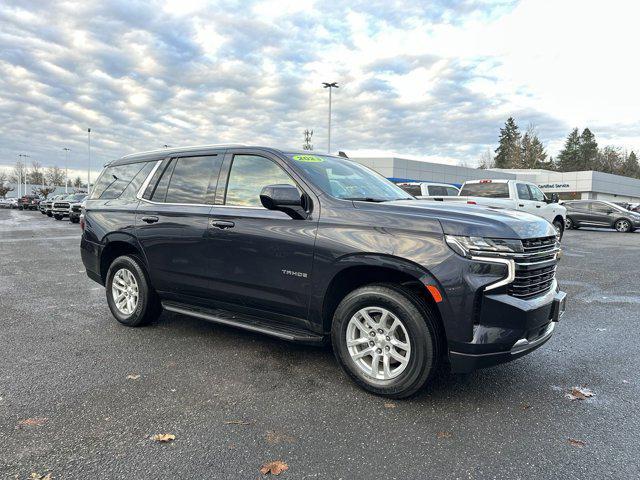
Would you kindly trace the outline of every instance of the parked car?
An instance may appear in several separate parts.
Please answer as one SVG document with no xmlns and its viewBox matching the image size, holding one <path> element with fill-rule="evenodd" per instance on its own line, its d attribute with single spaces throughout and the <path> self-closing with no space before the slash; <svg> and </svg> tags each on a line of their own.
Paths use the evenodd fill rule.
<svg viewBox="0 0 640 480">
<path fill-rule="evenodd" d="M 46 200 L 42 201 L 40 205 L 40 209 L 41 213 L 45 214 L 50 217 L 54 216 L 53 215 L 53 203 L 58 200 L 64 199 L 65 194 L 58 194 L 46 199 Z"/>
<path fill-rule="evenodd" d="M 79 223 L 83 208 L 84 208 L 87 196 L 87 194 L 82 194 L 81 198 L 77 201 L 71 203 L 69 213 L 69 219 L 71 223 Z"/>
<path fill-rule="evenodd" d="M 506 208 L 530 213 L 543 218 L 554 226 L 557 236 L 561 240 L 565 227 L 566 209 L 558 203 L 557 194 L 549 198 L 534 183 L 512 180 L 503 180 L 488 179 L 468 181 L 463 184 L 458 197 L 444 197 L 443 201 L 464 201 L 469 204 L 482 205 L 498 208 Z"/>
<path fill-rule="evenodd" d="M 440 183 L 424 182 L 404 182 L 402 183 L 397 183 L 398 186 L 411 195 L 419 199 L 425 199 L 442 200 L 442 197 L 451 196 L 459 196 L 459 189 L 453 185 Z"/>
<path fill-rule="evenodd" d="M 40 201 L 38 195 L 24 195 L 18 199 L 18 210 L 36 210 Z"/>
<path fill-rule="evenodd" d="M 52 205 L 52 213 L 53 217 L 57 220 L 61 220 L 65 217 L 70 217 L 71 204 L 83 201 L 86 197 L 86 194 L 79 193 L 81 194 L 70 194 L 63 197 L 55 200 Z"/>
<path fill-rule="evenodd" d="M 640 227 L 640 214 L 626 209 L 611 202 L 594 200 L 577 200 L 573 201 L 567 201 L 562 204 L 567 208 L 566 229 L 576 229 L 582 227 L 613 228 L 619 232 L 631 232 Z"/>
<path fill-rule="evenodd" d="M 470 371 L 508 361 L 529 353 L 549 340 L 564 309 L 566 295 L 559 290 L 555 275 L 559 249 L 555 229 L 542 218 L 525 213 L 459 204 L 418 201 L 379 174 L 345 158 L 257 147 L 210 146 L 158 151 L 126 156 L 106 166 L 85 205 L 81 254 L 88 276 L 106 287 L 107 302 L 114 317 L 126 326 L 139 326 L 156 319 L 162 309 L 307 344 L 331 342 L 340 365 L 357 384 L 374 393 L 397 398 L 409 396 L 426 384 L 444 361 L 456 372 Z"/>
<path fill-rule="evenodd" d="M 4 204 L 4 208 L 15 209 L 19 208 L 18 207 L 18 199 L 13 197 L 11 198 L 6 199 L 6 203 Z"/>
</svg>

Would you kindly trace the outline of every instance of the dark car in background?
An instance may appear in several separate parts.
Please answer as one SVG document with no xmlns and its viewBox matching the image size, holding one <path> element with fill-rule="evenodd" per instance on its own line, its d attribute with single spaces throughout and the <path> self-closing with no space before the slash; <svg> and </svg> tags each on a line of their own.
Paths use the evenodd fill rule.
<svg viewBox="0 0 640 480">
<path fill-rule="evenodd" d="M 73 204 L 81 202 L 86 198 L 86 194 L 82 193 L 76 193 L 67 195 L 53 201 L 52 206 L 52 213 L 53 217 L 57 220 L 61 220 L 66 217 L 70 217 L 71 205 Z"/>
<path fill-rule="evenodd" d="M 70 202 L 69 217 L 69 221 L 72 223 L 79 223 L 82 212 L 83 207 L 84 207 L 87 196 L 87 194 L 78 194 L 75 201 Z"/>
<path fill-rule="evenodd" d="M 611 228 L 621 232 L 632 232 L 640 227 L 640 214 L 629 210 L 611 202 L 596 200 L 573 200 L 562 202 L 567 210 L 565 229 L 576 229 L 582 227 Z"/>
<path fill-rule="evenodd" d="M 549 340 L 564 310 L 565 294 L 559 290 L 555 275 L 559 251 L 555 228 L 545 220 L 528 213 L 462 204 L 419 201 L 374 171 L 346 158 L 248 146 L 210 146 L 156 151 L 127 156 L 106 165 L 83 211 L 81 254 L 88 277 L 105 286 L 107 302 L 115 319 L 133 328 L 155 320 L 162 309 L 306 344 L 332 343 L 339 364 L 357 384 L 376 394 L 398 398 L 409 396 L 427 384 L 442 363 L 449 363 L 453 371 L 466 372 L 512 360 L 532 351 Z"/>
</svg>

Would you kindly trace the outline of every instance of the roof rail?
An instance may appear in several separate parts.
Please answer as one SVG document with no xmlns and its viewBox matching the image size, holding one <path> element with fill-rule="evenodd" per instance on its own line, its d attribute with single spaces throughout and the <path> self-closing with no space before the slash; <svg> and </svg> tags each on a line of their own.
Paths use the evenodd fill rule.
<svg viewBox="0 0 640 480">
<path fill-rule="evenodd" d="M 210 148 L 233 147 L 243 147 L 248 146 L 247 144 L 233 143 L 223 143 L 219 144 L 215 144 L 195 145 L 180 147 L 159 148 L 157 149 L 147 151 L 137 152 L 125 155 L 120 158 L 124 159 L 135 156 L 155 153 L 164 152 L 182 151 L 203 149 Z"/>
</svg>

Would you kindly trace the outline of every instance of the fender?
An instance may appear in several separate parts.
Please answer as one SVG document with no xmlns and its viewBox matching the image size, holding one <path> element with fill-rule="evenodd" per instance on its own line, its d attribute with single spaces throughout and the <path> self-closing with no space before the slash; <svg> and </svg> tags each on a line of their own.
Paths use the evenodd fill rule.
<svg viewBox="0 0 640 480">
<path fill-rule="evenodd" d="M 309 319 L 312 324 L 321 325 L 324 332 L 330 330 L 331 319 L 323 318 L 325 304 L 328 300 L 327 295 L 334 279 L 349 269 L 359 267 L 369 267 L 393 271 L 411 277 L 424 286 L 431 285 L 436 287 L 442 295 L 442 301 L 436 303 L 441 317 L 448 314 L 448 304 L 444 289 L 432 273 L 425 268 L 407 259 L 387 254 L 373 253 L 355 253 L 342 256 L 331 264 L 324 267 L 322 273 L 315 272 L 312 292 L 310 296 Z"/>
</svg>

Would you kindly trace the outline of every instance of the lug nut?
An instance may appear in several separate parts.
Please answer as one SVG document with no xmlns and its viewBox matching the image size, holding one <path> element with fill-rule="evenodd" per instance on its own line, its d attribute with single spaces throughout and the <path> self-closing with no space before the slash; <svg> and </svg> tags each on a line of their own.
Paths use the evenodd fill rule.
<svg viewBox="0 0 640 480">
<path fill-rule="evenodd" d="M 382 351 L 379 347 L 376 351 L 378 354 L 382 353 Z"/>
<path fill-rule="evenodd" d="M 376 335 L 374 331 L 373 330 L 370 334 L 370 336 L 375 337 L 375 335 Z"/>
<path fill-rule="evenodd" d="M 371 346 L 372 348 L 375 344 L 375 342 L 371 341 L 369 343 L 370 348 Z"/>
<path fill-rule="evenodd" d="M 389 341 L 390 341 L 390 337 L 388 336 L 386 336 L 386 340 Z"/>
<path fill-rule="evenodd" d="M 383 330 L 382 329 L 378 329 L 378 333 L 382 334 L 383 332 Z"/>
<path fill-rule="evenodd" d="M 388 346 L 386 346 L 385 349 L 386 351 L 390 351 L 390 347 Z"/>
</svg>

